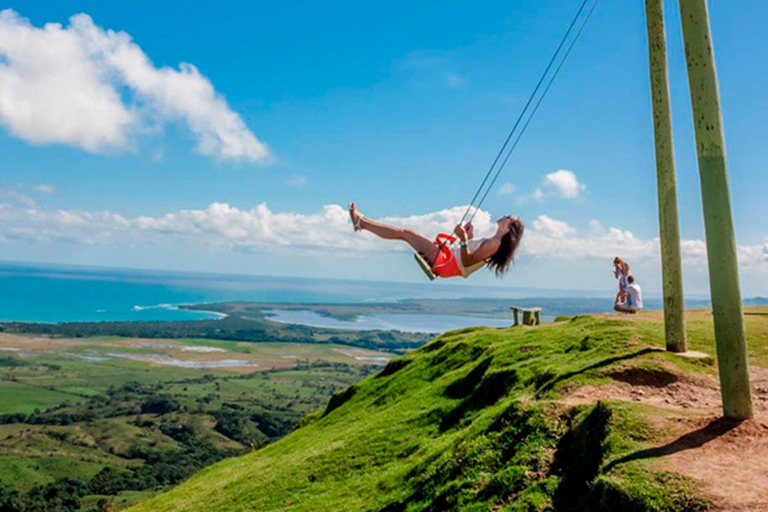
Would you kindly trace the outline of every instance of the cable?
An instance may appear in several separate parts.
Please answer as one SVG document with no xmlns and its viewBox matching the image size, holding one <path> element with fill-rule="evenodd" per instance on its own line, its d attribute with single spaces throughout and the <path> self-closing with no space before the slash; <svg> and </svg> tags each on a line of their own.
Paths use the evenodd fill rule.
<svg viewBox="0 0 768 512">
<path fill-rule="evenodd" d="M 475 201 L 483 189 L 488 179 L 491 175 L 496 165 L 506 149 L 507 146 L 534 99 L 561 50 L 566 42 L 589 0 L 584 0 L 550 60 L 547 66 L 521 112 L 486 174 L 481 184 L 469 204 L 467 210 L 462 217 L 460 224 L 462 224 L 474 204 Z"/>
<path fill-rule="evenodd" d="M 513 152 L 517 146 L 539 108 L 562 68 L 571 52 L 594 12 L 600 0 L 595 1 L 579 29 L 545 88 L 515 141 L 510 148 L 498 169 L 493 179 L 475 208 L 474 212 L 468 222 L 472 221 L 492 189 L 494 185 Z M 488 180 L 486 176 L 484 183 Z M 461 223 L 465 220 L 463 217 Z M 470 207 L 474 205 L 470 204 Z"/>
</svg>

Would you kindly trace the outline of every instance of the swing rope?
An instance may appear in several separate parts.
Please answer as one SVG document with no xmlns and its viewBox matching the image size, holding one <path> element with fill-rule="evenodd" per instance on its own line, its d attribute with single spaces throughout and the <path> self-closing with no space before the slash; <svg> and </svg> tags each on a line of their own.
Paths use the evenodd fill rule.
<svg viewBox="0 0 768 512">
<path fill-rule="evenodd" d="M 590 0 L 584 0 L 577 12 L 530 96 L 481 183 L 474 195 L 459 223 L 463 225 L 474 206 L 475 210 L 469 218 L 468 222 L 472 222 L 517 146 L 565 63 L 595 10 L 600 0 L 595 0 L 575 35 L 571 41 L 529 115 L 511 146 L 507 148 L 524 119 L 551 70 L 561 53 Z M 430 280 L 434 280 L 436 276 L 430 263 L 421 255 L 417 252 L 414 256 L 418 264 Z M 440 234 L 436 242 L 439 251 L 443 250 L 446 245 L 453 244 L 454 240 L 453 236 Z M 506 154 L 498 167 L 496 166 L 506 150 Z M 485 191 L 477 204 L 475 202 L 485 188 Z M 488 179 L 493 175 L 492 179 L 487 187 Z"/>
<path fill-rule="evenodd" d="M 481 183 L 474 195 L 459 223 L 464 224 L 465 220 L 472 221 L 484 202 L 521 139 L 572 51 L 575 45 L 593 14 L 600 0 L 595 0 L 579 28 L 565 52 L 534 107 L 511 146 L 507 149 L 510 142 L 514 136 L 552 68 L 582 15 L 590 0 L 584 0 L 577 12 L 530 96 Z M 506 150 L 506 155 L 500 165 L 496 166 Z M 485 188 L 485 191 L 477 204 L 475 202 Z M 488 180 L 493 173 L 493 178 L 487 187 Z M 468 216 L 474 206 L 474 212 Z"/>
<path fill-rule="evenodd" d="M 567 59 L 594 12 L 600 0 L 595 1 L 583 22 L 575 37 L 570 44 L 563 57 L 544 90 L 531 113 L 514 142 L 508 151 L 505 157 L 477 205 L 469 220 L 471 222 L 479 210 L 498 179 L 500 175 L 527 129 L 565 63 Z"/>
</svg>

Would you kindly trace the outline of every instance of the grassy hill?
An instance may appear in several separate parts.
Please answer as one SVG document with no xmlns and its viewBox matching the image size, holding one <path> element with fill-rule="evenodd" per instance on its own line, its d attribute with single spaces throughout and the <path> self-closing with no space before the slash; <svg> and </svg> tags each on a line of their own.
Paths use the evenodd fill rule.
<svg viewBox="0 0 768 512">
<path fill-rule="evenodd" d="M 390 362 L 384 370 L 333 396 L 326 409 L 309 415 L 298 429 L 278 442 L 246 455 L 216 463 L 170 491 L 129 510 L 136 512 L 185 511 L 449 511 L 625 510 L 702 511 L 721 499 L 716 487 L 686 475 L 672 464 L 676 456 L 725 435 L 737 436 L 745 426 L 720 421 L 715 362 L 712 358 L 691 359 L 663 352 L 661 314 L 653 313 L 630 317 L 578 317 L 534 328 L 491 329 L 477 328 L 446 333 L 422 348 Z M 747 319 L 752 365 L 765 366 L 768 359 L 766 309 L 752 309 Z M 702 310 L 689 314 L 690 349 L 715 354 L 710 313 Z M 754 395 L 758 413 L 765 414 L 768 388 L 759 386 Z M 766 434 L 757 427 L 750 440 Z"/>
</svg>

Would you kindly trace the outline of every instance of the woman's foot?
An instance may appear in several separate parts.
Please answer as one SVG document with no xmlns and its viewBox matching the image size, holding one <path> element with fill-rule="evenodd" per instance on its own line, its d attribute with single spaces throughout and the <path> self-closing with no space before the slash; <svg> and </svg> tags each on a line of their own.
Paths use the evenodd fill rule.
<svg viewBox="0 0 768 512">
<path fill-rule="evenodd" d="M 362 225 L 363 215 L 358 212 L 356 205 L 353 201 L 349 206 L 349 212 L 350 216 L 353 226 L 355 232 L 362 230 Z"/>
</svg>

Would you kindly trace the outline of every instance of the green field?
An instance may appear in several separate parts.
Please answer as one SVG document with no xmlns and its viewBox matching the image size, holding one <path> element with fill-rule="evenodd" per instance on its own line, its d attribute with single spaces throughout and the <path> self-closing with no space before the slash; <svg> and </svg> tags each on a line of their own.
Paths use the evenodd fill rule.
<svg viewBox="0 0 768 512">
<path fill-rule="evenodd" d="M 37 409 L 42 409 L 59 404 L 66 401 L 82 401 L 82 396 L 73 393 L 66 389 L 56 390 L 52 390 L 37 386 L 27 385 L 19 382 L 7 381 L 4 380 L 0 382 L 0 414 L 21 412 L 24 413 L 30 413 Z"/>
<path fill-rule="evenodd" d="M 0 444 L 0 508 L 36 510 L 57 494 L 52 510 L 100 511 L 106 500 L 123 507 L 146 498 L 215 461 L 269 443 L 290 431 L 305 415 L 325 405 L 332 394 L 376 370 L 366 358 L 389 359 L 391 354 L 334 344 L 256 343 L 202 339 L 151 339 L 104 336 L 93 338 L 70 338 L 8 334 L 0 334 Z M 226 367 L 208 367 L 230 361 Z"/>
<path fill-rule="evenodd" d="M 710 485 L 670 468 L 666 448 L 689 438 L 719 415 L 715 358 L 691 359 L 664 352 L 660 314 L 652 313 L 629 317 L 578 317 L 534 328 L 491 329 L 479 328 L 445 333 L 423 348 L 391 362 L 383 371 L 336 394 L 325 410 L 306 417 L 301 428 L 277 442 L 248 455 L 219 462 L 170 491 L 132 508 L 132 512 L 201 511 L 488 511 L 588 510 L 593 511 L 700 511 L 713 507 Z M 756 372 L 768 362 L 768 317 L 763 314 L 746 316 L 751 360 Z M 711 312 L 695 311 L 687 316 L 691 348 L 714 354 Z M 766 438 L 758 426 L 732 424 L 725 429 L 752 428 L 746 441 Z M 755 392 L 756 404 L 764 408 L 768 392 L 759 384 Z M 709 471 L 703 475 L 727 481 L 730 475 Z M 683 391 L 698 401 L 692 406 L 682 398 Z M 750 312 L 768 313 L 764 307 Z"/>
<path fill-rule="evenodd" d="M 0 456 L 0 482 L 6 486 L 24 490 L 28 490 L 35 485 L 51 483 L 59 479 L 67 477 L 72 478 L 89 479 L 105 467 L 105 464 L 113 464 L 117 462 L 105 459 L 95 462 L 81 459 L 75 454 L 69 453 L 62 455 L 40 457 L 30 456 L 25 454 L 13 456 Z M 22 486 L 17 482 L 23 482 Z"/>
<path fill-rule="evenodd" d="M 106 337 L 75 339 L 3 334 L 0 338 L 0 349 L 14 349 L 18 352 L 4 352 L 0 362 L 0 387 L 3 399 L 0 403 L 0 414 L 13 413 L 25 413 L 66 402 L 78 402 L 96 393 L 102 393 L 111 387 L 136 382 L 147 384 L 197 378 L 203 372 L 224 376 L 276 368 L 292 368 L 298 363 L 322 362 L 361 366 L 367 363 L 366 357 L 392 358 L 391 354 L 332 344 L 268 343 L 254 343 L 199 339 L 154 339 Z M 159 362 L 133 360 L 128 357 L 164 357 L 179 363 L 202 366 L 198 368 L 179 367 Z M 242 361 L 242 366 L 214 368 L 204 366 L 222 361 Z"/>
</svg>

